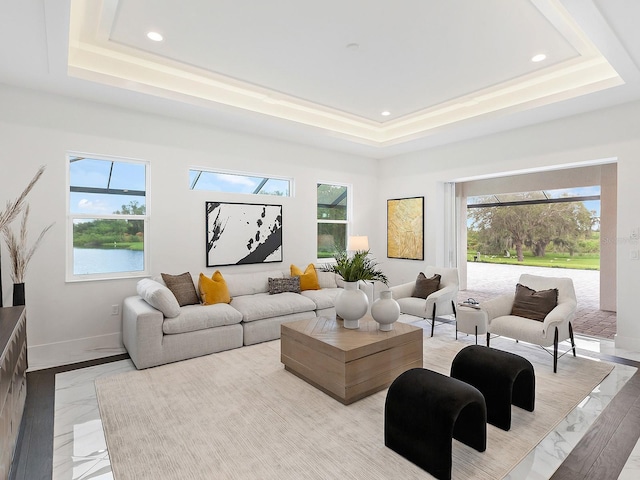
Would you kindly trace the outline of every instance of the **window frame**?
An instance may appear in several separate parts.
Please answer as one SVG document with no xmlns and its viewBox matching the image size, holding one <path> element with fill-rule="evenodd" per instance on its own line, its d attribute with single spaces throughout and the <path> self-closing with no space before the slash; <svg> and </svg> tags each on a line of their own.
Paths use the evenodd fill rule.
<svg viewBox="0 0 640 480">
<path fill-rule="evenodd" d="M 74 151 L 66 151 L 66 227 L 65 250 L 66 254 L 65 263 L 65 282 L 79 282 L 148 277 L 150 276 L 149 253 L 149 228 L 150 210 L 149 206 L 150 190 L 150 161 L 120 156 L 96 154 Z M 71 213 L 71 174 L 70 170 L 71 160 L 75 157 L 82 157 L 95 160 L 145 165 L 145 215 L 115 214 Z M 73 231 L 74 221 L 79 219 L 93 219 L 142 220 L 144 228 L 143 243 L 143 270 L 137 271 L 128 271 L 104 273 L 74 274 Z"/>
<path fill-rule="evenodd" d="M 212 192 L 229 194 L 248 195 L 253 196 L 260 195 L 273 198 L 290 198 L 294 197 L 294 178 L 290 177 L 259 173 L 215 168 L 190 165 L 188 168 L 189 191 L 193 191 Z M 270 180 L 288 181 L 289 189 L 288 195 L 279 196 L 267 193 L 255 193 L 239 192 L 224 190 L 196 189 L 192 188 L 190 179 L 191 175 L 191 171 L 197 171 L 215 174 L 230 175 L 243 177 L 260 178 Z"/>
<path fill-rule="evenodd" d="M 324 181 L 318 180 L 316 183 L 316 197 L 315 206 L 316 228 L 316 258 L 318 253 L 318 228 L 320 224 L 342 224 L 346 225 L 345 240 L 345 249 L 347 244 L 349 236 L 351 235 L 351 228 L 353 215 L 352 204 L 353 204 L 352 197 L 353 188 L 352 184 L 332 181 Z M 318 199 L 317 190 L 319 185 L 327 185 L 341 187 L 345 187 L 347 191 L 346 199 L 347 203 L 345 211 L 346 213 L 346 220 L 325 220 L 317 218 L 318 216 Z M 332 261 L 333 257 L 323 258 L 317 257 L 317 263 L 324 263 Z"/>
</svg>

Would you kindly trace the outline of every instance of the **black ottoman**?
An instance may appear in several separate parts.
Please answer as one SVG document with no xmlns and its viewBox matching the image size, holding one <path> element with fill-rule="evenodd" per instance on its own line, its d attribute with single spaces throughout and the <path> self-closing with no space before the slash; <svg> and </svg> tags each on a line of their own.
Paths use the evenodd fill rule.
<svg viewBox="0 0 640 480">
<path fill-rule="evenodd" d="M 452 363 L 451 370 L 451 376 L 476 387 L 485 397 L 487 412 L 487 422 L 504 430 L 509 430 L 511 425 L 511 404 L 529 411 L 533 411 L 535 402 L 535 378 L 533 366 L 530 362 L 521 356 L 488 347 L 477 345 L 473 345 L 464 348 L 457 354 Z"/>
<path fill-rule="evenodd" d="M 452 460 L 452 437 L 481 452 L 486 450 L 486 408 L 484 398 L 477 389 L 465 383 L 430 370 L 419 368 L 415 368 L 405 372 L 395 379 L 389 388 L 386 399 L 384 426 L 385 445 L 439 479 L 450 479 Z"/>
</svg>

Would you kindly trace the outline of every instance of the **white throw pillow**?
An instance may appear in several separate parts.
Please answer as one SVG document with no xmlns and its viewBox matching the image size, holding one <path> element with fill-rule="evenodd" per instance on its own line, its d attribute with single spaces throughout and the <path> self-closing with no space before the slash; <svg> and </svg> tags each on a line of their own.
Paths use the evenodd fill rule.
<svg viewBox="0 0 640 480">
<path fill-rule="evenodd" d="M 146 278 L 141 280 L 137 284 L 137 293 L 149 304 L 163 313 L 165 317 L 170 318 L 177 317 L 181 311 L 177 300 L 173 293 L 165 286 L 153 280 Z"/>
</svg>

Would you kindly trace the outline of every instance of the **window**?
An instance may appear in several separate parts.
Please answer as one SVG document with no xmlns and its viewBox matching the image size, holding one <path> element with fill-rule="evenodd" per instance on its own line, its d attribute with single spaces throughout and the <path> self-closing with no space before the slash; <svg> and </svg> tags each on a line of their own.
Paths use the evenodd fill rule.
<svg viewBox="0 0 640 480">
<path fill-rule="evenodd" d="M 341 251 L 346 250 L 348 225 L 349 219 L 349 190 L 347 186 L 341 185 L 317 183 L 317 254 L 318 258 L 332 258 L 335 251 Z"/>
<path fill-rule="evenodd" d="M 67 281 L 88 280 L 147 275 L 146 243 L 147 215 L 146 187 L 147 183 L 147 163 L 137 161 L 92 157 L 70 154 L 68 158 L 69 174 L 68 228 L 69 236 L 67 262 Z"/>
<path fill-rule="evenodd" d="M 253 175 L 238 173 L 217 171 L 210 171 L 199 169 L 189 169 L 189 185 L 191 190 L 204 190 L 220 192 L 269 195 L 289 197 L 291 194 L 291 188 L 292 180 L 287 178 L 269 177 L 255 174 Z"/>
</svg>

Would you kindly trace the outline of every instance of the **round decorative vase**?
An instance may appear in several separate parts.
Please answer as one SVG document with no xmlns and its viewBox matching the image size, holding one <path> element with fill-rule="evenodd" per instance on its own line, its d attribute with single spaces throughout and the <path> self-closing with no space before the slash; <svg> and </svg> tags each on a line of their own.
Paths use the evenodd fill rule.
<svg viewBox="0 0 640 480">
<path fill-rule="evenodd" d="M 393 327 L 393 323 L 398 320 L 400 313 L 400 306 L 392 297 L 392 292 L 388 290 L 380 292 L 380 298 L 373 302 L 371 309 L 371 314 L 375 321 L 379 323 L 379 329 L 382 331 L 391 331 Z"/>
<path fill-rule="evenodd" d="M 345 286 L 336 299 L 335 304 L 336 314 L 343 319 L 345 328 L 351 329 L 355 329 L 359 328 L 359 319 L 363 317 L 367 312 L 369 306 L 367 297 L 365 293 L 358 289 L 358 282 L 345 282 Z"/>
</svg>

